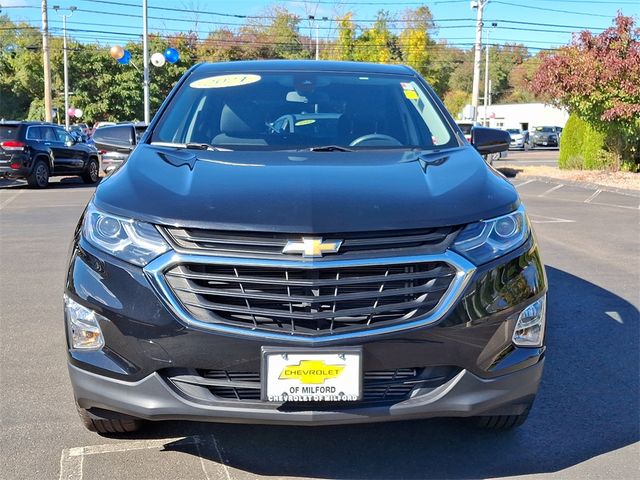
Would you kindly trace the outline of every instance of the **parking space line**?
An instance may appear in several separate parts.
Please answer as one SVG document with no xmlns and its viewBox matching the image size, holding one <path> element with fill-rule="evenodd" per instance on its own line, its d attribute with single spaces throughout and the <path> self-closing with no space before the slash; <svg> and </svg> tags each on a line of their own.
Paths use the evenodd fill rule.
<svg viewBox="0 0 640 480">
<path fill-rule="evenodd" d="M 202 440 L 202 436 L 193 436 L 189 437 L 180 437 L 150 440 L 143 440 L 79 447 L 68 448 L 62 451 L 60 463 L 60 473 L 59 480 L 82 480 L 83 476 L 82 466 L 83 467 L 84 456 L 91 455 L 124 452 L 139 450 L 159 448 L 171 443 L 180 441 L 184 445 L 198 445 Z M 224 466 L 228 479 L 231 480 L 226 465 Z M 200 454 L 200 450 L 197 446 L 198 454 Z"/>
<path fill-rule="evenodd" d="M 25 190 L 18 190 L 17 192 L 12 195 L 11 195 L 6 199 L 0 203 L 0 210 L 1 210 L 14 200 L 16 198 L 25 192 L 23 191 Z"/>
<path fill-rule="evenodd" d="M 196 448 L 197 452 L 200 462 L 201 468 L 205 476 L 206 480 L 211 480 L 211 478 L 209 475 L 205 466 L 205 464 L 200 446 L 200 442 L 196 442 Z"/>
<path fill-rule="evenodd" d="M 637 207 L 627 206 L 614 204 L 601 202 L 590 202 L 591 205 L 597 205 L 614 207 L 626 209 L 636 210 L 640 210 L 640 205 Z"/>
<path fill-rule="evenodd" d="M 518 188 L 533 182 L 537 180 L 534 179 L 529 180 L 522 183 L 513 186 L 516 188 Z"/>
<path fill-rule="evenodd" d="M 216 451 L 217 452 L 220 463 L 222 465 L 226 475 L 227 480 L 232 480 L 232 478 L 228 467 L 224 458 L 223 459 L 222 451 L 218 444 L 217 440 L 213 434 L 210 434 L 211 438 Z"/>
<path fill-rule="evenodd" d="M 545 223 L 575 223 L 575 220 L 566 219 L 535 214 L 530 214 L 528 215 L 530 218 L 532 223 L 540 224 Z M 540 220 L 537 219 L 540 218 Z"/>
<path fill-rule="evenodd" d="M 539 197 L 543 197 L 552 192 L 564 187 L 564 184 L 559 184 L 547 190 L 538 196 Z"/>
<path fill-rule="evenodd" d="M 83 463 L 84 455 L 70 455 L 70 449 L 64 449 L 62 452 L 60 462 L 60 471 L 59 480 L 82 480 L 83 476 Z"/>
<path fill-rule="evenodd" d="M 593 194 L 586 199 L 585 198 L 584 203 L 591 203 L 591 201 L 595 199 L 602 191 L 602 189 L 597 189 Z"/>
</svg>

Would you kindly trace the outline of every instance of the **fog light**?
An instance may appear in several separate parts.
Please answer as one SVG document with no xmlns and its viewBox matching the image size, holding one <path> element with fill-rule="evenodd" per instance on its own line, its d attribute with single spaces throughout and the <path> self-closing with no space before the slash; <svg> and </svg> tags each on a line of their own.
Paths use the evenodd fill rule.
<svg viewBox="0 0 640 480">
<path fill-rule="evenodd" d="M 65 315 L 67 321 L 71 348 L 81 350 L 96 350 L 101 349 L 104 345 L 104 339 L 98 321 L 99 315 L 95 312 L 77 303 L 65 295 L 64 297 Z"/>
<path fill-rule="evenodd" d="M 543 344 L 546 314 L 546 295 L 539 299 L 527 307 L 519 314 L 512 338 L 514 345 L 526 347 L 539 347 Z"/>
</svg>

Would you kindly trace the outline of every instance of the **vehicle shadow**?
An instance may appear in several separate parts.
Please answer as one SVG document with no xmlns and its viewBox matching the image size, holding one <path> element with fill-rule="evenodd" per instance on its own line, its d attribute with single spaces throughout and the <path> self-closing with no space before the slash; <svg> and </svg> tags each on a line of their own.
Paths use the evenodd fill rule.
<svg viewBox="0 0 640 480">
<path fill-rule="evenodd" d="M 183 441 L 168 442 L 164 449 L 183 451 L 256 475 L 368 479 L 404 478 L 427 478 L 450 479 L 496 477 L 555 472 L 638 441 L 640 437 L 638 421 L 640 382 L 638 320 L 638 308 L 614 294 L 569 273 L 547 266 L 550 287 L 546 369 L 542 386 L 528 422 L 518 429 L 507 432 L 478 431 L 461 420 L 440 419 L 409 422 L 323 427 L 292 427 L 169 422 L 155 423 L 139 434 L 140 439 L 198 435 L 201 443 L 197 450 Z"/>
</svg>

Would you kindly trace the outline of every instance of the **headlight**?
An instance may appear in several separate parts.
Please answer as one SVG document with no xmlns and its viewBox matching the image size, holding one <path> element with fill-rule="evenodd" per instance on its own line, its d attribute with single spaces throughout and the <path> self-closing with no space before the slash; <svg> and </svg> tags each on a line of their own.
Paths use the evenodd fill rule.
<svg viewBox="0 0 640 480">
<path fill-rule="evenodd" d="M 522 204 L 517 210 L 507 215 L 467 225 L 457 236 L 452 248 L 477 264 L 482 264 L 505 254 L 523 244 L 528 238 L 530 230 L 523 206 Z"/>
<path fill-rule="evenodd" d="M 69 340 L 71 348 L 79 350 L 100 350 L 104 345 L 104 339 L 98 321 L 99 315 L 95 312 L 77 303 L 65 295 L 64 298 L 65 316 L 68 324 Z"/>
<path fill-rule="evenodd" d="M 517 346 L 528 347 L 539 347 L 543 344 L 546 315 L 546 296 L 539 299 L 527 307 L 519 314 L 512 338 L 512 340 Z"/>
<path fill-rule="evenodd" d="M 89 204 L 84 219 L 82 231 L 85 239 L 95 247 L 127 262 L 140 266 L 144 266 L 159 255 L 169 250 L 169 246 L 153 225 L 101 212 L 93 204 Z"/>
</svg>

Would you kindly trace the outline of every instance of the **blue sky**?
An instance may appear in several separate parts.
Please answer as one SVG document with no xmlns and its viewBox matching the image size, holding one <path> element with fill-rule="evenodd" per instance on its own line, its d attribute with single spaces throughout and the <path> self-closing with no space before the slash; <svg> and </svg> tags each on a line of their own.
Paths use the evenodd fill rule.
<svg viewBox="0 0 640 480">
<path fill-rule="evenodd" d="M 374 0 L 347 0 L 343 1 L 317 0 L 289 0 L 276 2 L 264 0 L 149 0 L 150 31 L 160 31 L 168 34 L 195 28 L 203 37 L 211 29 L 227 26 L 234 29 L 246 20 L 234 16 L 263 16 L 270 5 L 281 5 L 305 19 L 310 14 L 331 19 L 350 10 L 355 20 L 362 26 L 368 26 L 378 10 L 383 9 L 399 17 L 403 10 L 425 4 L 429 6 L 438 27 L 437 37 L 466 49 L 474 42 L 475 10 L 470 10 L 469 0 L 440 0 L 421 2 L 417 0 L 396 1 Z M 569 0 L 491 0 L 485 10 L 486 24 L 497 22 L 491 33 L 492 43 L 516 42 L 526 44 L 534 53 L 538 49 L 566 44 L 571 38 L 571 32 L 586 28 L 598 31 L 607 27 L 619 9 L 625 14 L 640 17 L 640 1 L 610 0 L 593 1 Z M 69 22 L 70 35 L 80 41 L 98 41 L 104 45 L 122 44 L 128 39 L 135 40 L 141 31 L 141 0 L 49 0 L 49 6 L 58 5 L 65 9 L 72 5 L 78 7 Z M 0 0 L 0 8 L 14 20 L 40 25 L 40 0 Z M 320 23 L 320 37 L 330 37 L 336 24 L 328 20 Z M 51 10 L 52 33 L 57 33 L 61 25 L 60 17 Z M 301 24 L 301 32 L 307 35 L 311 33 L 310 22 L 305 20 Z M 162 10 L 167 8 L 188 10 L 184 12 Z"/>
</svg>

